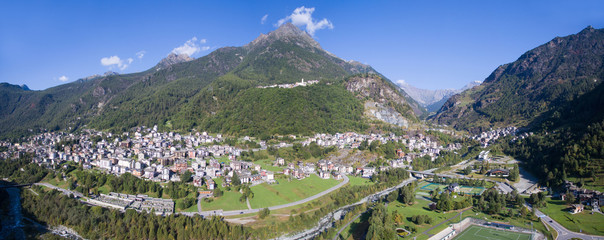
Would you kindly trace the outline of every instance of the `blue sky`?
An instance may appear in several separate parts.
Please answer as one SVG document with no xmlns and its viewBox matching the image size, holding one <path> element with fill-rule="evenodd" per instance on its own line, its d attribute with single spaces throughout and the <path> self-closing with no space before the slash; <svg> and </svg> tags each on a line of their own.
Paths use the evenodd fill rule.
<svg viewBox="0 0 604 240">
<path fill-rule="evenodd" d="M 482 81 L 499 65 L 514 61 L 523 53 L 558 36 L 564 36 L 578 32 L 589 25 L 598 28 L 604 28 L 604 1 L 215 1 L 209 2 L 195 1 L 3 1 L 0 5 L 0 81 L 15 84 L 26 84 L 33 89 L 40 90 L 110 70 L 122 73 L 139 72 L 150 68 L 173 51 L 194 53 L 193 57 L 201 57 L 220 47 L 244 45 L 263 33 L 274 30 L 278 21 L 292 15 L 295 9 L 306 7 L 295 19 L 303 29 L 314 26 L 314 38 L 327 50 L 346 60 L 356 60 L 370 65 L 393 81 L 403 80 L 418 87 L 431 89 L 446 88 L 459 88 L 471 81 Z"/>
</svg>

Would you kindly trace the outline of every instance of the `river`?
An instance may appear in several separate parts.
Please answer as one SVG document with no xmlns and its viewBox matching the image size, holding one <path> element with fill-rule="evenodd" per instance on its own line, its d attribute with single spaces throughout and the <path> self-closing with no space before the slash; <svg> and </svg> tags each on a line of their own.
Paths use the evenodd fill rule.
<svg viewBox="0 0 604 240">
<path fill-rule="evenodd" d="M 0 218 L 1 225 L 0 234 L 0 239 L 25 239 L 25 234 L 23 230 L 24 225 L 23 222 L 23 218 L 21 210 L 20 193 L 21 190 L 18 188 L 5 188 L 6 192 L 8 193 L 9 205 L 6 214 L 3 213 Z"/>
</svg>

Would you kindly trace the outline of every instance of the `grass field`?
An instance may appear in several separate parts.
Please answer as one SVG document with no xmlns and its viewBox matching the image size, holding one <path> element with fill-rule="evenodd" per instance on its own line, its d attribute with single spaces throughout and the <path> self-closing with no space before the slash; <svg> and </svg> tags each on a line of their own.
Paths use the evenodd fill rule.
<svg viewBox="0 0 604 240">
<path fill-rule="evenodd" d="M 401 203 L 397 201 L 388 205 L 388 211 L 391 213 L 396 211 L 404 216 L 403 222 L 400 226 L 416 226 L 417 232 L 409 236 L 410 238 L 417 237 L 417 239 L 427 239 L 428 235 L 420 234 L 427 229 L 439 223 L 456 215 L 458 213 L 453 211 L 445 213 L 440 213 L 429 209 L 428 205 L 431 201 L 426 200 L 422 198 L 416 198 L 416 203 L 412 205 L 408 206 Z M 415 215 L 426 215 L 433 219 L 432 224 L 427 224 L 417 225 L 411 221 L 411 217 Z M 447 224 L 443 224 L 438 228 L 433 230 L 437 233 L 447 227 Z"/>
<path fill-rule="evenodd" d="M 349 178 L 349 185 L 353 186 L 360 185 L 370 185 L 374 183 L 370 180 L 371 179 L 365 178 L 354 176 L 348 176 Z"/>
<path fill-rule="evenodd" d="M 555 220 L 566 228 L 572 231 L 577 232 L 581 231 L 588 234 L 600 235 L 604 235 L 604 215 L 598 213 L 590 214 L 593 212 L 590 210 L 584 210 L 583 212 L 575 214 L 571 214 L 568 210 L 568 206 L 564 201 L 560 200 L 554 200 L 548 199 L 546 208 L 540 208 L 541 211 Z"/>
<path fill-rule="evenodd" d="M 264 159 L 262 160 L 254 161 L 254 163 L 259 165 L 264 169 L 271 171 L 275 173 L 280 173 L 283 171 L 283 167 L 275 166 L 273 166 L 274 161 L 270 159 Z"/>
<path fill-rule="evenodd" d="M 239 199 L 242 195 L 238 192 L 228 191 L 224 191 L 224 195 L 220 197 L 215 199 L 211 202 L 207 202 L 203 201 L 201 203 L 202 211 L 216 210 L 221 209 L 226 211 L 231 210 L 238 210 L 247 209 L 247 206 L 245 202 L 240 202 Z"/>
<path fill-rule="evenodd" d="M 254 198 L 250 199 L 250 204 L 252 208 L 261 208 L 284 204 L 300 200 L 319 193 L 332 187 L 340 183 L 341 182 L 334 179 L 322 179 L 313 174 L 311 176 L 301 180 L 294 179 L 290 181 L 283 179 L 277 179 L 278 184 L 267 184 L 265 183 L 251 187 L 251 189 L 254 194 Z"/>
<path fill-rule="evenodd" d="M 476 239 L 499 240 L 530 240 L 531 236 L 528 234 L 514 232 L 494 229 L 488 228 L 472 225 L 454 238 L 456 240 L 472 240 Z"/>
</svg>

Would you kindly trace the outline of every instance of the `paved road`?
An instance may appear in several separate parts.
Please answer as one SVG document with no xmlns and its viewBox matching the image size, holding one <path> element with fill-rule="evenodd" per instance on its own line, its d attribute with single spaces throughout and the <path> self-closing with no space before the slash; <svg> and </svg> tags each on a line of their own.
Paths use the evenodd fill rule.
<svg viewBox="0 0 604 240">
<path fill-rule="evenodd" d="M 557 222 L 537 209 L 535 209 L 535 213 L 543 222 L 547 224 L 557 232 L 558 236 L 557 240 L 566 240 L 574 238 L 587 240 L 592 239 L 604 240 L 604 237 L 600 236 L 595 236 L 579 233 L 573 232 L 567 229 Z M 526 203 L 523 205 L 527 208 L 532 211 L 532 206 Z"/>
<path fill-rule="evenodd" d="M 77 197 L 82 198 L 84 197 L 83 194 L 76 191 L 73 191 L 66 189 L 61 188 L 48 183 L 35 183 L 35 185 L 43 186 L 60 191 L 64 193 L 65 195 L 69 195 L 70 194 Z"/>
<path fill-rule="evenodd" d="M 269 210 L 275 210 L 289 207 L 294 206 L 312 201 L 328 194 L 336 190 L 345 185 L 349 182 L 349 178 L 345 175 L 342 175 L 345 180 L 337 185 L 317 194 L 301 200 L 281 205 L 269 207 Z M 224 216 L 229 216 L 245 214 L 258 212 L 264 208 L 258 208 L 256 209 L 235 210 L 229 211 L 218 210 L 212 211 L 190 212 L 180 212 L 176 213 L 190 216 L 196 215 L 207 216 L 217 215 Z M 199 206 L 198 204 L 198 209 L 200 209 Z"/>
<path fill-rule="evenodd" d="M 557 222 L 551 218 L 540 211 L 536 210 L 535 212 L 537 216 L 539 216 L 542 220 L 553 228 L 558 232 L 558 240 L 566 240 L 574 238 L 582 239 L 586 240 L 591 239 L 597 239 L 604 240 L 604 237 L 599 236 L 595 236 L 579 233 L 573 232 L 567 229 Z"/>
</svg>

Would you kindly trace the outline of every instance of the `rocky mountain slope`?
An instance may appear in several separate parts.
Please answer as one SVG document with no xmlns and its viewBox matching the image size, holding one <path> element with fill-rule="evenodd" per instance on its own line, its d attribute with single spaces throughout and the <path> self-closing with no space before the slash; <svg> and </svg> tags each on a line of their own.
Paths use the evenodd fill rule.
<svg viewBox="0 0 604 240">
<path fill-rule="evenodd" d="M 157 64 L 156 69 L 159 70 L 159 69 L 168 67 L 171 65 L 179 63 L 186 62 L 194 60 L 194 59 L 189 56 L 185 54 L 178 55 L 174 53 L 170 53 L 167 57 L 163 59 Z"/>
<path fill-rule="evenodd" d="M 374 74 L 365 74 L 351 77 L 346 80 L 345 85 L 347 90 L 356 94 L 357 98 L 362 100 L 365 99 L 364 105 L 365 107 L 365 114 L 371 118 L 379 120 L 403 127 L 408 127 L 410 121 L 417 121 L 416 116 L 421 116 L 424 112 L 420 105 L 412 101 L 409 101 L 410 97 L 405 95 L 394 85 L 386 79 Z"/>
<path fill-rule="evenodd" d="M 576 34 L 564 37 L 557 37 L 547 43 L 527 52 L 514 62 L 500 66 L 479 86 L 473 88 L 451 97 L 431 120 L 436 123 L 450 125 L 458 129 L 480 130 L 485 128 L 512 125 L 533 127 L 538 126 L 543 122 L 546 113 L 554 113 L 561 110 L 566 104 L 578 98 L 599 86 L 604 78 L 604 29 L 596 29 L 589 27 Z M 596 109 L 590 111 L 602 111 Z"/>
<path fill-rule="evenodd" d="M 220 48 L 205 56 L 194 60 L 184 56 L 169 56 L 156 66 L 146 71 L 132 74 L 95 76 L 41 91 L 28 91 L 5 84 L 0 86 L 0 137 L 20 136 L 46 129 L 78 129 L 84 126 L 100 129 L 122 131 L 140 125 L 151 126 L 157 124 L 163 130 L 201 128 L 211 131 L 239 134 L 311 133 L 317 131 L 363 130 L 366 126 L 362 101 L 354 98 L 354 93 L 347 91 L 344 82 L 349 76 L 362 73 L 378 74 L 372 67 L 352 61 L 345 61 L 322 49 L 318 43 L 305 32 L 288 22 L 269 34 L 264 34 L 245 46 Z M 321 80 L 316 86 L 291 89 L 257 89 L 258 86 L 298 82 L 302 80 Z M 414 109 L 408 105 L 416 105 L 411 98 L 403 98 L 398 103 L 401 109 Z M 267 116 L 278 119 L 286 126 L 273 126 Z M 285 118 L 296 115 L 301 111 L 306 111 L 305 118 Z M 405 110 L 410 118 L 414 117 L 412 111 Z M 326 96 L 316 96 L 312 89 Z M 246 122 L 239 121 L 244 117 L 250 120 Z M 289 94 L 299 94 L 296 98 Z"/>
</svg>

